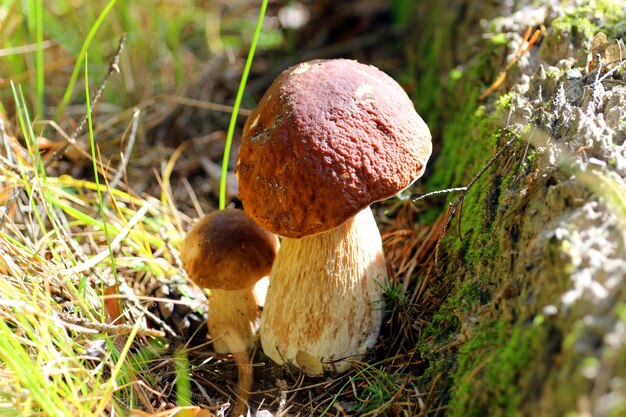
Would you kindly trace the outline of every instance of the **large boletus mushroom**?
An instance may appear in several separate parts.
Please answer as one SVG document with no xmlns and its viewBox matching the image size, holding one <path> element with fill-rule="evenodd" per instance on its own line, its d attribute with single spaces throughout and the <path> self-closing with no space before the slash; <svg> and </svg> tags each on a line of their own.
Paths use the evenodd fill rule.
<svg viewBox="0 0 626 417">
<path fill-rule="evenodd" d="M 180 253 L 183 265 L 191 280 L 201 287 L 210 289 L 207 323 L 215 351 L 222 354 L 246 352 L 252 348 L 256 340 L 255 328 L 259 317 L 259 311 L 253 291 L 254 284 L 270 272 L 279 244 L 276 236 L 258 226 L 253 220 L 242 211 L 237 209 L 228 209 L 209 213 L 197 222 L 184 239 Z"/>
<path fill-rule="evenodd" d="M 364 354 L 377 340 L 381 323 L 383 290 L 387 276 L 380 235 L 369 207 L 374 202 L 394 196 L 421 176 L 431 152 L 431 136 L 408 96 L 394 80 L 376 68 L 350 60 L 338 59 L 305 62 L 285 70 L 272 84 L 246 122 L 236 168 L 240 196 L 245 210 L 258 224 L 272 232 L 284 237 L 272 269 L 260 333 L 264 352 L 276 362 L 296 365 L 310 374 L 320 374 L 324 371 L 342 372 L 350 368 L 350 359 Z"/>
</svg>

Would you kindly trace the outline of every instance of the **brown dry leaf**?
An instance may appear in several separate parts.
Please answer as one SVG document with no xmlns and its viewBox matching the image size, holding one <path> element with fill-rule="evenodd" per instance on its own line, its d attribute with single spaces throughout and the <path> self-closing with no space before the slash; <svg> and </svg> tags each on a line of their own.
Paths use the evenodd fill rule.
<svg viewBox="0 0 626 417">
<path fill-rule="evenodd" d="M 177 407 L 155 413 L 149 413 L 139 410 L 131 410 L 129 417 L 216 417 L 211 411 L 195 406 L 189 406 L 187 407 Z"/>
<path fill-rule="evenodd" d="M 1 190 L 0 191 L 0 205 L 6 205 L 10 198 L 12 189 L 8 187 Z"/>
<path fill-rule="evenodd" d="M 599 55 L 603 66 L 602 72 L 609 70 L 616 66 L 624 57 L 626 50 L 623 40 L 609 41 L 607 36 L 604 32 L 599 32 L 593 37 L 590 55 L 591 55 L 588 65 L 588 71 L 590 72 L 594 70 L 598 67 L 598 57 Z"/>
<path fill-rule="evenodd" d="M 105 320 L 107 324 L 122 324 L 123 320 L 121 305 L 121 301 L 117 296 L 119 292 L 118 288 L 120 284 L 116 284 L 105 288 L 104 293 L 103 301 L 105 316 Z M 113 337 L 113 343 L 119 352 L 123 351 L 127 339 L 127 335 L 120 336 Z"/>
<path fill-rule="evenodd" d="M 42 159 L 47 159 L 51 155 L 62 147 L 63 144 L 59 142 L 53 141 L 44 137 L 36 137 L 36 143 L 37 147 L 42 155 Z"/>
<path fill-rule="evenodd" d="M 122 318 L 122 314 L 121 310 L 120 301 L 118 297 L 117 298 L 119 284 L 118 284 L 107 287 L 104 291 L 104 303 L 106 322 L 109 324 L 115 323 L 117 320 Z"/>
</svg>

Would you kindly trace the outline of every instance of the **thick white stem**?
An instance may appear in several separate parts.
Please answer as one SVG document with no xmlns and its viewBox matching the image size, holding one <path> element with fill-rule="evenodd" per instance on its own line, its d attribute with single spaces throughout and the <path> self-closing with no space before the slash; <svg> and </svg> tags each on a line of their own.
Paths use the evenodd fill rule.
<svg viewBox="0 0 626 417">
<path fill-rule="evenodd" d="M 226 290 L 212 289 L 209 297 L 208 314 L 208 328 L 215 351 L 220 354 L 250 352 L 256 341 L 256 330 L 258 326 L 259 312 L 253 291 L 252 287 L 240 290 Z"/>
<path fill-rule="evenodd" d="M 368 207 L 344 224 L 328 232 L 300 239 L 284 239 L 273 266 L 261 324 L 260 337 L 265 354 L 279 364 L 287 363 L 303 369 L 308 373 L 318 375 L 326 371 L 341 373 L 351 368 L 350 359 L 357 359 L 375 344 L 380 331 L 383 309 L 383 288 L 387 279 L 387 273 L 380 235 L 371 211 Z"/>
</svg>

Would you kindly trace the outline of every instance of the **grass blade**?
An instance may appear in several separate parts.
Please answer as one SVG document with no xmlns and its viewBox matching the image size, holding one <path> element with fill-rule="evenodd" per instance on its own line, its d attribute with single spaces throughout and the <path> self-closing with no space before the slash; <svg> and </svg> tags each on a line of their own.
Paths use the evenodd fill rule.
<svg viewBox="0 0 626 417">
<path fill-rule="evenodd" d="M 87 121 L 90 144 L 91 153 L 95 182 L 97 187 L 97 191 L 101 217 L 103 222 L 103 230 L 105 234 L 107 244 L 109 251 L 112 272 L 116 284 L 119 284 L 117 273 L 114 254 L 111 246 L 111 242 L 104 209 L 104 204 L 99 179 L 98 166 L 97 168 L 98 161 L 96 153 L 96 148 L 93 129 L 91 110 L 91 106 L 88 76 L 88 62 L 87 55 L 85 55 L 85 66 L 84 70 L 85 74 L 85 87 L 86 105 Z"/>
<path fill-rule="evenodd" d="M 225 209 L 226 190 L 226 186 L 229 158 L 237 117 L 253 59 L 258 39 L 260 35 L 268 1 L 263 0 L 254 34 L 240 83 L 237 93 L 235 102 L 231 116 L 223 157 L 222 170 L 220 185 L 219 202 L 219 210 Z"/>
<path fill-rule="evenodd" d="M 64 94 L 55 118 L 59 120 L 61 114 L 64 112 L 65 108 L 69 102 L 72 92 L 77 81 L 81 66 L 86 57 L 87 51 L 99 28 L 104 20 L 115 4 L 117 0 L 110 0 L 107 5 L 91 28 L 84 42 L 71 75 L 67 88 Z"/>
</svg>

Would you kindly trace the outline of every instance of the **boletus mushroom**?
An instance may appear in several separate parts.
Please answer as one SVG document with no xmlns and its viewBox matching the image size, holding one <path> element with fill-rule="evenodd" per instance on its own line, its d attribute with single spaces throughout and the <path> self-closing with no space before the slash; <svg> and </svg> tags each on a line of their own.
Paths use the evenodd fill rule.
<svg viewBox="0 0 626 417">
<path fill-rule="evenodd" d="M 256 340 L 255 328 L 258 324 L 259 312 L 253 290 L 255 283 L 270 272 L 279 244 L 277 236 L 260 227 L 242 211 L 237 209 L 210 212 L 197 222 L 184 239 L 180 253 L 183 265 L 191 280 L 201 287 L 210 289 L 207 323 L 215 351 L 220 354 L 247 352 L 252 348 Z"/>
<path fill-rule="evenodd" d="M 298 366 L 310 374 L 321 374 L 325 371 L 341 373 L 351 367 L 350 360 L 366 353 L 376 343 L 382 320 L 382 300 L 387 274 L 380 235 L 369 206 L 374 202 L 392 197 L 409 186 L 422 175 L 431 152 L 431 135 L 406 93 L 393 79 L 376 68 L 349 59 L 310 61 L 291 67 L 279 75 L 246 121 L 236 167 L 240 197 L 245 211 L 262 227 L 284 238 L 274 263 L 261 323 L 260 336 L 264 352 L 275 362 Z"/>
</svg>

